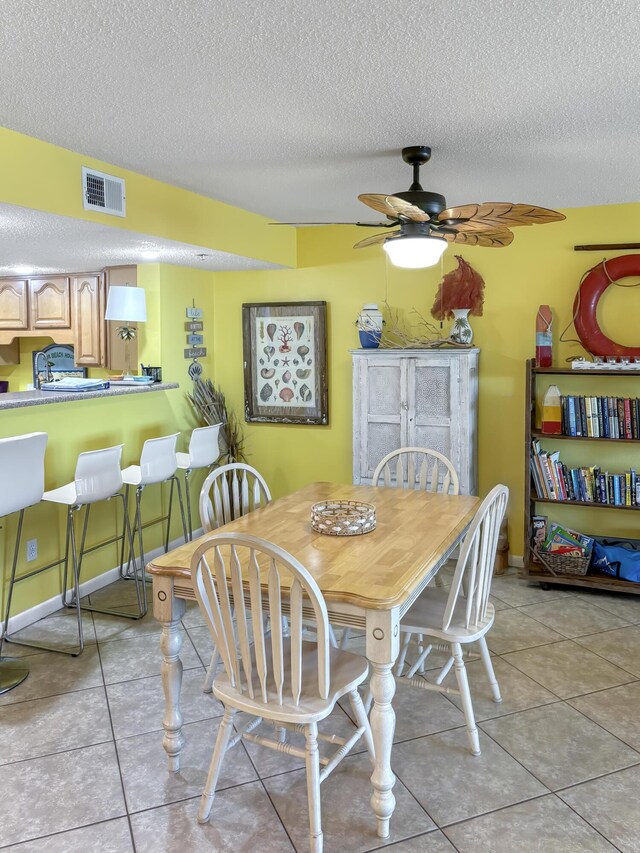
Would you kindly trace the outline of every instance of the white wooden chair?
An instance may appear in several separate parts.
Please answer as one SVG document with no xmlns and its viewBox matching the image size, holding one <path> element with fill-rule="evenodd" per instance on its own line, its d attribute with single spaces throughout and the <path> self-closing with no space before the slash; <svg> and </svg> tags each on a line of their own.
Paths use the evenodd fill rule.
<svg viewBox="0 0 640 853">
<path fill-rule="evenodd" d="M 257 470 L 243 463 L 231 463 L 215 469 L 206 478 L 201 489 L 199 501 L 199 509 L 201 524 L 205 533 L 210 532 L 223 525 L 267 504 L 271 501 L 271 493 L 264 479 Z"/>
<path fill-rule="evenodd" d="M 455 495 L 459 494 L 459 479 L 454 467 L 448 458 L 439 452 L 428 448 L 406 447 L 388 453 L 377 465 L 372 478 L 372 485 L 437 492 Z M 402 671 L 411 638 L 410 636 L 397 667 L 398 674 Z M 346 628 L 343 632 L 339 647 L 344 648 L 350 636 L 350 629 Z M 435 584 L 437 588 L 444 588 L 443 582 L 439 575 L 435 576 Z M 422 652 L 423 646 L 418 642 L 418 653 Z"/>
<path fill-rule="evenodd" d="M 330 647 L 327 611 L 323 596 L 312 576 L 296 559 L 282 549 L 257 537 L 222 532 L 205 541 L 193 555 L 191 569 L 197 598 L 225 666 L 213 681 L 213 694 L 225 706 L 198 815 L 199 822 L 208 822 L 224 755 L 229 748 L 244 739 L 306 760 L 310 831 L 311 853 L 322 852 L 320 785 L 363 735 L 372 759 L 374 751 L 369 722 L 357 688 L 368 673 L 368 662 L 361 656 Z M 348 695 L 357 725 L 352 736 L 347 739 L 318 732 L 318 722 L 329 716 L 339 698 Z M 303 641 L 303 614 L 315 620 L 317 643 Z M 237 710 L 249 714 L 253 718 L 231 739 L 233 718 Z M 253 732 L 264 718 L 276 726 L 277 740 Z M 332 758 L 319 757 L 318 738 L 339 745 Z M 287 730 L 304 733 L 307 747 L 303 750 L 286 741 Z M 281 628 L 283 611 L 289 610 L 290 637 L 284 638 Z M 270 637 L 264 630 L 267 619 L 271 627 Z M 282 596 L 282 586 L 289 589 L 288 595 Z M 251 621 L 252 641 L 247 628 Z"/>
<path fill-rule="evenodd" d="M 230 463 L 214 470 L 206 477 L 200 493 L 199 504 L 200 521 L 204 532 L 208 533 L 227 523 L 271 502 L 271 494 L 266 482 L 257 470 L 243 463 Z M 220 658 L 217 646 L 215 645 L 205 678 L 203 690 L 209 694 L 212 689 L 212 684 Z"/>
<path fill-rule="evenodd" d="M 399 488 L 459 495 L 459 479 L 454 467 L 448 458 L 437 451 L 426 448 L 414 447 L 405 447 L 391 452 L 380 461 L 373 474 L 372 485 L 393 486 Z"/>
<path fill-rule="evenodd" d="M 505 485 L 497 485 L 483 500 L 469 528 L 461 548 L 450 590 L 426 589 L 406 613 L 401 622 L 400 629 L 405 639 L 414 632 L 432 639 L 451 651 L 451 655 L 433 682 L 412 675 L 433 647 L 428 645 L 407 675 L 403 677 L 396 676 L 397 683 L 461 696 L 472 755 L 480 755 L 479 739 L 475 721 L 462 649 L 463 645 L 475 642 L 479 644 L 482 660 L 491 686 L 494 702 L 502 702 L 485 637 L 494 622 L 494 608 L 489 599 L 500 525 L 505 513 L 509 492 Z M 442 682 L 453 665 L 458 688 L 443 686 Z"/>
</svg>

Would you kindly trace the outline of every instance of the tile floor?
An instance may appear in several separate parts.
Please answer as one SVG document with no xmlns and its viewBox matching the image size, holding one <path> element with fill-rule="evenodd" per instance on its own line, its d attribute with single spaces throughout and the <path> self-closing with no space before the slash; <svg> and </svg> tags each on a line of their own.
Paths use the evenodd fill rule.
<svg viewBox="0 0 640 853">
<path fill-rule="evenodd" d="M 500 706 L 492 703 L 479 660 L 470 660 L 468 667 L 483 752 L 480 758 L 470 756 L 457 699 L 400 687 L 396 695 L 397 727 L 393 758 L 397 804 L 391 837 L 385 845 L 376 837 L 369 803 L 369 764 L 362 750 L 348 757 L 322 788 L 326 853 L 355 853 L 387 847 L 394 853 L 529 853 L 582 853 L 586 851 L 640 851 L 640 598 L 528 585 L 512 571 L 495 579 L 492 592 L 498 615 L 488 639 L 504 700 Z M 78 659 L 7 645 L 7 654 L 28 655 L 32 673 L 24 684 L 0 699 L 0 848 L 25 853 L 122 853 L 126 851 L 235 853 L 308 851 L 305 778 L 302 762 L 251 744 L 240 744 L 227 757 L 210 825 L 198 826 L 195 816 L 222 708 L 200 690 L 211 643 L 197 608 L 190 607 L 185 618 L 183 706 L 187 742 L 179 775 L 167 775 L 161 733 L 162 693 L 159 673 L 158 628 L 151 615 L 138 623 L 95 614 L 85 616 L 87 649 Z M 62 637 L 73 628 L 68 615 L 54 615 L 24 631 L 32 637 Z M 93 596 L 111 604 L 126 603 L 132 587 L 122 582 Z M 346 712 L 340 706 L 325 727 L 340 734 L 351 726 Z M 363 641 L 356 637 L 350 644 L 358 651 Z"/>
</svg>

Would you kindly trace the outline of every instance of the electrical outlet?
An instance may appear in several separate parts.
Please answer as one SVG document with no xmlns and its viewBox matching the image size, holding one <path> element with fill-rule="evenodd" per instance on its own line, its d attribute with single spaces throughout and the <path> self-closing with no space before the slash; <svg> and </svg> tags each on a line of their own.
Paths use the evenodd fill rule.
<svg viewBox="0 0 640 853">
<path fill-rule="evenodd" d="M 36 560 L 38 555 L 38 541 L 35 537 L 34 539 L 28 540 L 26 545 L 27 555 L 27 562 L 30 562 Z"/>
</svg>

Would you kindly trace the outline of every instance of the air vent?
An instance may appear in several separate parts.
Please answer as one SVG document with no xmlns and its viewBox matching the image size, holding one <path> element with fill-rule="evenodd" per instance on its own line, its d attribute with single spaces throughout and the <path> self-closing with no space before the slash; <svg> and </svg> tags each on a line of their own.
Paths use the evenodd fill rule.
<svg viewBox="0 0 640 853">
<path fill-rule="evenodd" d="M 83 195 L 83 205 L 85 210 L 92 210 L 122 217 L 126 216 L 125 184 L 124 180 L 95 170 L 82 167 Z"/>
</svg>

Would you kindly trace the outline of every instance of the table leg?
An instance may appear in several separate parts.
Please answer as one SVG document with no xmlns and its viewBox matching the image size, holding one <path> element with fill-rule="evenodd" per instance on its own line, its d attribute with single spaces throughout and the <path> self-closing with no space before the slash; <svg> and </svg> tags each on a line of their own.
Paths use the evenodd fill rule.
<svg viewBox="0 0 640 853">
<path fill-rule="evenodd" d="M 182 680 L 183 665 L 179 655 L 182 644 L 181 620 L 186 608 L 185 600 L 174 597 L 172 578 L 154 577 L 154 615 L 163 626 L 160 644 L 163 659 L 161 669 L 162 681 L 165 699 L 165 711 L 163 721 L 164 732 L 163 745 L 168 757 L 168 772 L 178 772 L 180 765 L 180 754 L 184 746 L 184 737 L 182 731 L 183 718 L 180 707 L 180 695 Z"/>
<path fill-rule="evenodd" d="M 373 702 L 370 719 L 375 752 L 374 769 L 371 780 L 374 789 L 371 798 L 371 804 L 377 820 L 377 833 L 380 838 L 388 838 L 390 830 L 389 826 L 396 802 L 393 792 L 395 777 L 391 768 L 391 755 L 395 726 L 395 714 L 392 704 L 392 700 L 395 693 L 395 679 L 393 673 L 393 667 L 399 651 L 399 621 L 397 611 L 375 611 L 367 613 L 367 626 L 366 655 L 371 665 L 372 674 L 370 684 Z"/>
</svg>

